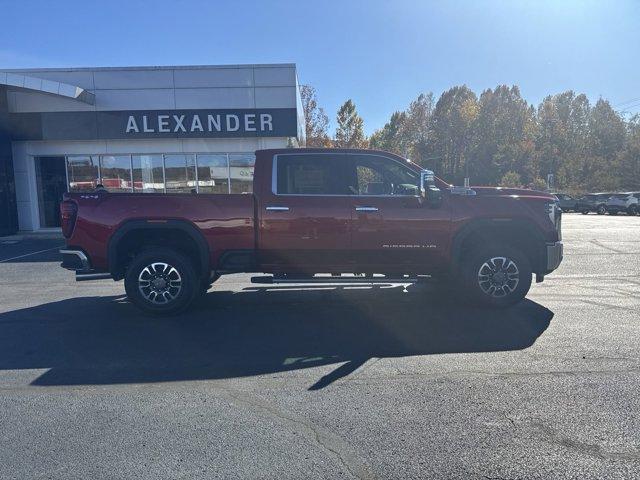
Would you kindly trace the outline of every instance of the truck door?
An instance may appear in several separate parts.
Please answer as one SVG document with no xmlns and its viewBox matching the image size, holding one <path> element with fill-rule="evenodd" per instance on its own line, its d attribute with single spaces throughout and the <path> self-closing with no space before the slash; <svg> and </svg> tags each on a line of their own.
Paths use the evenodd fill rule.
<svg viewBox="0 0 640 480">
<path fill-rule="evenodd" d="M 347 158 L 349 189 L 353 194 L 351 198 L 352 219 L 352 253 L 360 271 L 378 273 L 428 273 L 446 266 L 449 247 L 450 213 L 447 195 L 443 195 L 443 203 L 437 208 L 430 208 L 420 196 L 420 173 L 406 166 L 401 160 L 376 154 L 348 154 Z"/>
<path fill-rule="evenodd" d="M 261 194 L 259 206 L 259 235 L 258 240 L 259 262 L 266 270 L 289 272 L 327 272 L 340 271 L 344 265 L 349 263 L 351 210 L 351 202 L 345 176 L 344 154 L 333 153 L 293 153 L 277 154 L 273 159 L 271 188 Z"/>
</svg>

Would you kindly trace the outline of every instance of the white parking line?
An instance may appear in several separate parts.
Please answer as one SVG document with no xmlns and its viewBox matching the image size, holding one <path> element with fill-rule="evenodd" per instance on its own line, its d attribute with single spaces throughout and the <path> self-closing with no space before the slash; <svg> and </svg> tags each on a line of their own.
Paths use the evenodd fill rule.
<svg viewBox="0 0 640 480">
<path fill-rule="evenodd" d="M 9 261 L 18 259 L 29 256 L 38 254 L 62 248 L 65 245 L 61 245 L 59 246 L 58 246 L 43 250 L 29 253 L 22 255 L 5 259 L 0 260 L 0 263 L 8 262 Z"/>
</svg>

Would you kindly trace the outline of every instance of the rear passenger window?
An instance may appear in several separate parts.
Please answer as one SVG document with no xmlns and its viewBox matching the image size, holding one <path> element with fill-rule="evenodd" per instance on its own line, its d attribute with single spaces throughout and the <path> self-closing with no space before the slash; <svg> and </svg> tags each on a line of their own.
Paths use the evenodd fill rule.
<svg viewBox="0 0 640 480">
<path fill-rule="evenodd" d="M 277 194 L 312 195 L 344 195 L 348 193 L 344 177 L 341 173 L 343 168 L 340 156 L 332 155 L 305 154 L 301 155 L 291 154 L 277 156 Z"/>
</svg>

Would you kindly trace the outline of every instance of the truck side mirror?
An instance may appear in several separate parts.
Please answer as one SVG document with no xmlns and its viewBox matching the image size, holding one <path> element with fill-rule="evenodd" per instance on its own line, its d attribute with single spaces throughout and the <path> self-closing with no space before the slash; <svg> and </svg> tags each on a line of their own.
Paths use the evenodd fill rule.
<svg viewBox="0 0 640 480">
<path fill-rule="evenodd" d="M 441 205 L 442 201 L 442 192 L 435 184 L 433 171 L 425 170 L 421 172 L 421 192 L 422 196 L 426 201 L 430 208 L 437 208 Z"/>
</svg>

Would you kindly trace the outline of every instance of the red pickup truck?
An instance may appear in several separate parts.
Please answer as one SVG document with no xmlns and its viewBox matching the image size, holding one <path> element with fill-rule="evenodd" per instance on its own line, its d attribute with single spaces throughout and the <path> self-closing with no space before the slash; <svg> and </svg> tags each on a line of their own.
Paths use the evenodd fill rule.
<svg viewBox="0 0 640 480">
<path fill-rule="evenodd" d="M 526 296 L 534 273 L 538 282 L 558 267 L 562 259 L 561 212 L 549 193 L 518 189 L 451 186 L 407 159 L 382 151 L 340 149 L 283 149 L 257 151 L 252 194 L 168 194 L 88 192 L 66 194 L 61 205 L 62 229 L 68 245 L 62 251 L 62 267 L 76 271 L 77 280 L 108 278 L 123 281 L 130 300 L 144 311 L 162 314 L 175 314 L 187 308 L 198 295 L 204 293 L 220 275 L 241 272 L 270 274 L 252 278 L 255 283 L 393 283 L 411 283 L 427 278 L 446 280 L 456 295 L 496 307 L 512 305 Z"/>
</svg>

